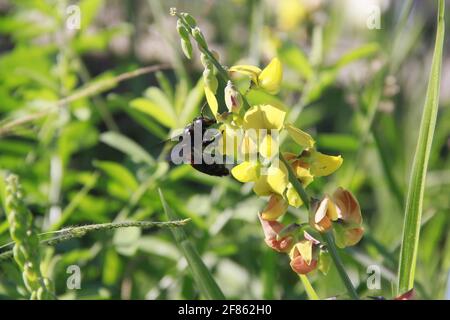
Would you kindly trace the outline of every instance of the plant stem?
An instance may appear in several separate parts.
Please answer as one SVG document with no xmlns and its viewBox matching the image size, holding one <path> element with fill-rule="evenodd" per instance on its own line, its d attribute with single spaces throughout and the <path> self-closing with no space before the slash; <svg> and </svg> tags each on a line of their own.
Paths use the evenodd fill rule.
<svg viewBox="0 0 450 320">
<path fill-rule="evenodd" d="M 319 300 L 319 298 L 316 292 L 312 286 L 307 276 L 305 275 L 299 275 L 299 277 L 302 282 L 306 292 L 310 300 Z"/>
<path fill-rule="evenodd" d="M 337 249 L 335 245 L 333 235 L 329 232 L 325 232 L 322 236 L 327 245 L 330 255 L 332 258 L 340 276 L 343 282 L 347 289 L 348 293 L 351 298 L 355 300 L 359 300 L 357 293 L 352 283 L 345 270 L 345 268 L 339 255 Z"/>
<path fill-rule="evenodd" d="M 111 223 L 96 224 L 74 227 L 70 227 L 55 231 L 43 233 L 38 235 L 41 240 L 39 244 L 44 245 L 53 246 L 64 241 L 85 236 L 88 233 L 98 231 L 132 227 L 146 228 L 161 227 L 167 227 L 171 228 L 183 226 L 191 220 L 189 219 L 182 220 L 178 220 L 165 222 L 141 221 L 131 221 Z M 9 250 L 0 254 L 0 260 L 7 259 L 13 255 L 13 251 Z M 42 239 L 42 237 L 50 234 L 57 234 L 53 237 L 48 239 Z M 15 243 L 11 243 L 1 246 L 3 247 L 11 245 Z"/>
<path fill-rule="evenodd" d="M 228 73 L 220 63 L 214 56 L 207 46 L 205 46 L 200 43 L 193 37 L 192 37 L 194 41 L 196 41 L 199 50 L 208 57 L 208 58 L 213 64 L 219 73 L 219 74 L 225 82 L 230 81 L 232 82 L 232 79 L 230 77 Z M 250 107 L 250 105 L 245 97 L 246 96 L 241 93 L 240 93 L 242 97 L 243 101 L 243 110 L 248 110 Z M 187 30 L 191 30 L 191 27 L 189 25 L 181 15 L 177 13 L 177 16 L 183 24 L 184 26 Z"/>
</svg>

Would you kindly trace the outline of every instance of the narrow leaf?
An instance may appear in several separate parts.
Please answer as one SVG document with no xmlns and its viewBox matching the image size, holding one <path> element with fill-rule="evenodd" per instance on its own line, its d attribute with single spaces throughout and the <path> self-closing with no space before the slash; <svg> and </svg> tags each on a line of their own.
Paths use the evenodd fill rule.
<svg viewBox="0 0 450 320">
<path fill-rule="evenodd" d="M 217 299 L 224 300 L 225 297 L 210 272 L 201 259 L 197 251 L 187 237 L 186 233 L 181 229 L 172 229 L 173 235 L 185 257 L 189 265 L 193 277 L 201 293 L 208 299 Z M 159 189 L 160 198 L 165 212 L 169 220 L 177 216 L 170 208 L 166 202 L 162 191 Z"/>
<path fill-rule="evenodd" d="M 421 222 L 422 208 L 427 169 L 435 127 L 438 109 L 443 48 L 445 23 L 444 20 L 444 0 L 440 0 L 439 4 L 437 32 L 435 45 L 431 69 L 419 133 L 419 138 L 414 157 L 406 202 L 403 235 L 400 257 L 400 263 L 398 273 L 398 295 L 406 292 L 413 288 Z"/>
</svg>

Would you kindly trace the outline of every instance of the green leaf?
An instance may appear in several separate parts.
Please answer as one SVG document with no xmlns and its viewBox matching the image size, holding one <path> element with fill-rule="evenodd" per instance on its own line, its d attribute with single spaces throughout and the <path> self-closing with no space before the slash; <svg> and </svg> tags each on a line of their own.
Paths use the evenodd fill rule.
<svg viewBox="0 0 450 320">
<path fill-rule="evenodd" d="M 176 125 L 176 120 L 172 116 L 172 115 L 166 112 L 156 104 L 150 100 L 145 98 L 138 98 L 130 101 L 130 106 L 135 109 L 147 114 L 153 118 L 166 127 L 170 128 L 174 128 Z"/>
<path fill-rule="evenodd" d="M 171 229 L 174 237 L 185 257 L 189 265 L 193 277 L 201 293 L 208 299 L 217 299 L 224 300 L 225 297 L 208 269 L 201 259 L 199 254 L 196 249 L 189 240 L 185 232 L 181 229 Z M 174 214 L 166 202 L 162 192 L 159 188 L 160 199 L 164 209 L 164 211 L 169 220 L 177 216 Z"/>
<path fill-rule="evenodd" d="M 313 75 L 314 71 L 306 56 L 297 46 L 291 44 L 287 44 L 280 48 L 278 52 L 279 57 L 283 64 L 285 64 L 298 72 L 306 79 L 310 79 Z"/>
<path fill-rule="evenodd" d="M 117 163 L 108 161 L 94 161 L 94 166 L 100 169 L 108 175 L 111 179 L 115 180 L 125 187 L 131 190 L 131 191 L 135 191 L 138 187 L 138 183 L 135 178 L 128 169 Z"/>
<path fill-rule="evenodd" d="M 379 48 L 379 47 L 378 43 L 369 43 L 362 46 L 352 50 L 340 57 L 333 67 L 337 69 L 339 69 L 355 61 L 370 57 L 371 56 L 378 52 Z"/>
<path fill-rule="evenodd" d="M 153 165 L 155 162 L 151 155 L 145 151 L 142 147 L 132 140 L 125 136 L 116 132 L 109 131 L 102 134 L 100 140 L 104 143 L 130 156 L 133 161 L 138 163 L 142 162 L 151 165 Z"/>
<path fill-rule="evenodd" d="M 444 14 L 445 0 L 440 0 L 437 23 L 437 31 L 434 51 L 430 74 L 422 117 L 419 132 L 419 138 L 414 157 L 406 202 L 403 235 L 400 257 L 400 263 L 398 273 L 398 284 L 397 293 L 401 294 L 406 292 L 413 288 L 421 222 L 425 184 L 427 169 L 435 128 L 438 109 L 442 60 L 445 24 L 444 19 Z"/>
<path fill-rule="evenodd" d="M 203 80 L 201 77 L 197 84 L 189 93 L 185 101 L 183 108 L 179 117 L 181 119 L 180 123 L 182 124 L 190 122 L 194 117 L 203 98 L 204 94 L 203 84 Z"/>
</svg>

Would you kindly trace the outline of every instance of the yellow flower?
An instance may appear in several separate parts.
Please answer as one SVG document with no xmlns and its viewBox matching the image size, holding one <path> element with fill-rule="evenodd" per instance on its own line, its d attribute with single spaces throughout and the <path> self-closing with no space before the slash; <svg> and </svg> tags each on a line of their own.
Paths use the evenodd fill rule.
<svg viewBox="0 0 450 320">
<path fill-rule="evenodd" d="M 362 217 L 359 203 L 358 202 L 351 192 L 340 187 L 333 193 L 333 198 L 336 204 L 339 209 L 338 214 L 339 219 L 341 219 L 345 222 L 349 224 L 353 224 L 360 225 L 362 224 Z"/>
<path fill-rule="evenodd" d="M 224 155 L 237 157 L 239 148 L 242 138 L 242 132 L 231 125 L 227 124 L 222 124 L 219 130 L 222 133 L 218 142 L 218 151 Z"/>
<path fill-rule="evenodd" d="M 307 133 L 295 127 L 291 124 L 286 124 L 285 126 L 291 138 L 298 144 L 304 148 L 308 149 L 313 147 L 315 143 L 314 139 Z"/>
<path fill-rule="evenodd" d="M 341 156 L 332 156 L 323 154 L 314 149 L 307 149 L 301 154 L 300 159 L 309 164 L 309 168 L 312 175 L 320 177 L 323 176 L 327 176 L 331 174 L 337 170 L 342 164 L 343 160 Z"/>
<path fill-rule="evenodd" d="M 287 169 L 283 163 L 279 161 L 278 166 L 273 164 L 268 168 L 266 173 L 260 175 L 258 179 L 255 182 L 253 189 L 255 193 L 259 196 L 267 196 L 275 193 L 282 196 L 288 185 L 288 173 Z"/>
<path fill-rule="evenodd" d="M 286 114 L 287 113 L 271 105 L 257 105 L 252 107 L 245 113 L 243 121 L 243 128 L 247 130 L 250 129 L 275 129 L 279 130 L 283 127 Z"/>
<path fill-rule="evenodd" d="M 314 241 L 307 239 L 300 241 L 293 246 L 289 254 L 291 260 L 290 265 L 293 271 L 299 274 L 306 274 L 314 270 L 317 266 L 317 260 L 314 256 L 314 247 L 316 244 Z"/>
<path fill-rule="evenodd" d="M 278 162 L 278 166 L 273 164 L 268 168 L 266 178 L 267 183 L 273 191 L 274 192 L 278 194 L 282 195 L 286 189 L 288 184 L 288 172 L 286 167 L 282 162 Z"/>
<path fill-rule="evenodd" d="M 262 219 L 266 220 L 267 221 L 273 221 L 277 219 L 281 216 L 286 213 L 288 207 L 288 203 L 279 195 L 275 194 L 272 194 L 267 205 L 261 214 Z"/>
<path fill-rule="evenodd" d="M 269 221 L 265 220 L 259 215 L 258 215 L 260 222 L 262 226 L 265 237 L 265 243 L 271 248 L 279 252 L 289 252 L 292 246 L 293 238 L 292 236 L 288 235 L 279 239 L 278 234 L 284 229 L 284 225 L 277 221 Z"/>
<path fill-rule="evenodd" d="M 238 65 L 234 66 L 229 69 L 230 72 L 237 72 L 249 76 L 252 82 L 258 87 L 266 91 L 270 94 L 277 94 L 280 89 L 283 73 L 282 64 L 278 58 L 273 58 L 269 64 L 262 70 L 256 66 L 246 65 Z"/>
<path fill-rule="evenodd" d="M 243 155 L 255 154 L 258 150 L 257 142 L 257 138 L 256 131 L 254 137 L 250 135 L 248 131 L 246 131 L 243 138 L 241 142 L 240 150 Z"/>
<path fill-rule="evenodd" d="M 320 232 L 326 232 L 332 228 L 332 222 L 338 220 L 338 209 L 336 205 L 333 200 L 327 194 L 320 202 L 316 202 L 313 206 L 312 214 L 310 216 L 310 225 Z"/>
<path fill-rule="evenodd" d="M 258 77 L 262 70 L 258 67 L 249 65 L 235 65 L 237 66 L 233 66 L 228 70 L 231 72 L 235 72 L 243 74 L 248 76 L 251 78 L 252 82 L 258 85 Z"/>
<path fill-rule="evenodd" d="M 299 195 L 291 183 L 289 183 L 287 187 L 286 195 L 287 201 L 288 199 L 288 204 L 292 206 L 297 208 L 301 206 L 303 203 L 303 202 Z"/>
<path fill-rule="evenodd" d="M 307 187 L 314 179 L 314 178 L 309 169 L 309 165 L 300 159 L 296 155 L 292 153 L 286 152 L 287 153 L 283 153 L 283 155 L 286 160 L 291 166 L 296 176 L 300 181 L 302 183 L 303 187 Z"/>
<path fill-rule="evenodd" d="M 348 191 L 340 187 L 334 192 L 332 197 L 326 195 L 320 202 L 316 202 L 313 206 L 312 214 L 310 216 L 310 225 L 320 232 L 326 232 L 333 229 L 336 240 L 336 245 L 341 248 L 354 245 L 359 242 L 363 235 L 364 231 L 361 225 L 362 223 L 362 217 L 360 207 L 354 196 Z"/>
<path fill-rule="evenodd" d="M 358 202 L 351 192 L 340 187 L 334 192 L 333 197 L 335 203 L 338 209 L 337 215 L 338 213 L 339 222 L 334 229 L 334 232 L 336 240 L 336 245 L 341 248 L 357 244 L 363 236 L 364 230 L 362 227 L 362 217 L 359 203 Z"/>
<path fill-rule="evenodd" d="M 253 182 L 257 180 L 259 176 L 260 167 L 259 163 L 255 162 L 244 161 L 238 165 L 232 168 L 231 173 L 235 179 L 236 179 L 241 182 L 245 183 L 249 182 Z"/>
<path fill-rule="evenodd" d="M 281 84 L 283 74 L 283 70 L 281 62 L 278 58 L 274 58 L 258 76 L 258 83 L 259 87 L 271 94 L 276 94 L 279 92 Z"/>
<path fill-rule="evenodd" d="M 273 139 L 275 138 L 269 133 L 267 133 L 262 139 L 262 140 L 259 144 L 259 153 L 264 157 L 267 159 L 271 159 L 277 155 L 278 155 L 278 153 L 279 147 L 277 139 Z"/>
</svg>

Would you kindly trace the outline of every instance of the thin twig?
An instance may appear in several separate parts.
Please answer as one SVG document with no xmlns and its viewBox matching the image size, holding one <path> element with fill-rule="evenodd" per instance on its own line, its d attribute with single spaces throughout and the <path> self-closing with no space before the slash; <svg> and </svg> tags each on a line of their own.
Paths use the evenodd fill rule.
<svg viewBox="0 0 450 320">
<path fill-rule="evenodd" d="M 77 100 L 91 96 L 113 88 L 123 81 L 127 80 L 146 74 L 170 68 L 170 66 L 166 64 L 159 64 L 138 69 L 124 73 L 110 79 L 106 79 L 80 89 L 73 94 L 57 101 L 44 110 L 7 122 L 0 127 L 0 137 L 4 136 L 12 131 L 17 127 L 34 121 L 47 115 L 54 110 Z"/>
</svg>

